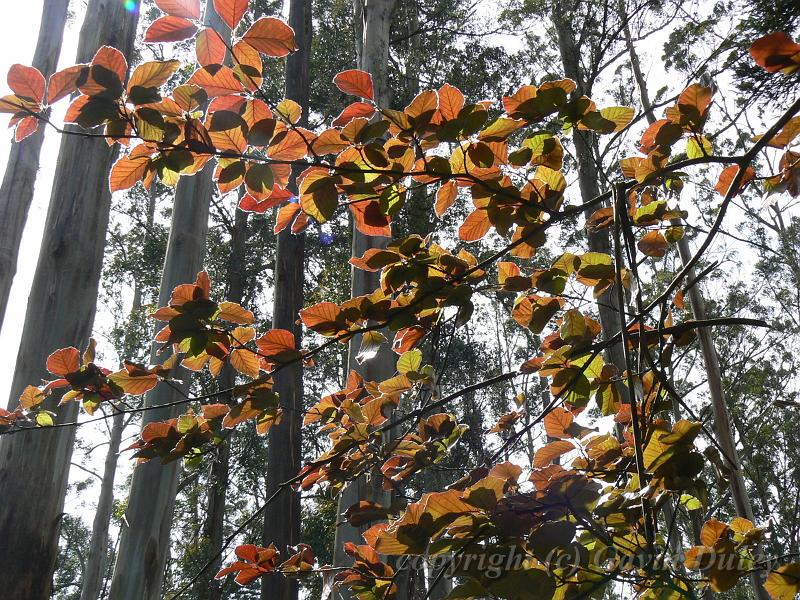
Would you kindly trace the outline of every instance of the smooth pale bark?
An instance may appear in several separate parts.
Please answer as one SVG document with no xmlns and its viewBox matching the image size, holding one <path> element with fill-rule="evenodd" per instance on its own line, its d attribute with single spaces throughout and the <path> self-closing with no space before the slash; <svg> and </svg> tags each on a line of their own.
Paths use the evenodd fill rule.
<svg viewBox="0 0 800 600">
<path fill-rule="evenodd" d="M 354 14 L 361 17 L 360 29 L 361 35 L 356 45 L 359 52 L 357 58 L 357 68 L 372 74 L 375 99 L 379 106 L 390 106 L 391 95 L 388 86 L 388 61 L 391 21 L 396 0 L 354 0 Z M 393 376 L 395 369 L 395 358 L 387 345 L 383 345 L 376 356 L 362 365 L 358 365 L 355 359 L 361 343 L 361 334 L 351 340 L 349 347 L 348 368 L 359 372 L 364 379 L 370 381 L 381 381 Z M 338 501 L 339 514 L 360 500 L 369 499 L 384 504 L 390 503 L 389 494 L 383 491 L 379 477 L 366 478 L 362 476 L 343 489 Z M 361 534 L 367 527 L 355 528 L 344 522 L 336 528 L 334 552 L 334 566 L 350 565 L 352 560 L 344 551 L 344 543 L 364 544 Z M 371 293 L 379 286 L 379 273 L 373 273 L 351 268 L 351 296 L 356 296 Z M 354 226 L 352 256 L 361 257 L 369 248 L 384 248 L 388 242 L 388 238 L 364 236 Z"/>
<path fill-rule="evenodd" d="M 170 534 L 179 473 L 179 461 L 162 466 L 157 459 L 138 466 L 134 471 L 126 513 L 127 526 L 123 530 L 109 596 L 115 600 L 136 600 L 160 598 L 169 549 Z M 176 189 L 171 226 L 160 284 L 158 306 L 168 305 L 172 291 L 178 284 L 191 283 L 202 268 L 208 224 L 209 207 L 214 191 L 212 180 L 214 161 L 210 161 L 196 176 L 181 178 Z M 191 373 L 183 367 L 177 367 L 175 376 L 182 384 L 159 386 L 145 396 L 145 407 L 152 407 L 170 404 L 184 398 L 189 392 Z M 142 428 L 151 422 L 171 419 L 184 410 L 178 405 L 144 412 Z M 208 3 L 206 7 L 205 24 L 226 35 L 226 28 Z M 170 356 L 171 348 L 159 354 L 155 343 L 151 351 L 151 363 L 162 362 Z"/>
<path fill-rule="evenodd" d="M 552 16 L 552 21 L 556 31 L 559 49 L 565 76 L 575 81 L 577 85 L 574 95 L 591 95 L 591 82 L 586 81 L 579 64 L 579 49 L 575 45 L 575 37 L 571 27 L 571 17 L 563 12 L 566 4 L 555 1 Z M 582 201 L 587 202 L 600 194 L 600 173 L 595 159 L 591 133 L 583 132 L 573 127 L 573 141 L 578 174 L 578 183 Z M 604 339 L 609 339 L 618 333 L 621 329 L 619 312 L 613 295 L 609 289 L 596 300 Z M 608 230 L 588 232 L 588 245 L 590 251 L 611 254 L 611 244 Z M 607 350 L 607 359 L 622 372 L 626 369 L 621 344 L 615 344 Z M 588 209 L 585 213 L 586 218 L 590 217 L 595 209 Z"/>
<path fill-rule="evenodd" d="M 119 456 L 119 449 L 125 424 L 124 413 L 114 414 L 109 440 L 109 445 L 104 464 L 104 469 L 100 491 L 93 521 L 92 532 L 86 561 L 82 575 L 82 583 L 80 600 L 97 600 L 101 595 L 106 564 L 107 550 L 106 545 L 113 508 L 114 492 L 114 483 Z M 157 186 L 154 182 L 149 192 L 145 239 L 144 244 L 148 245 L 154 220 L 157 195 Z M 142 308 L 142 290 L 138 282 L 134 287 L 133 299 L 129 319 L 129 326 Z M 127 334 L 124 344 L 123 353 L 132 345 L 131 336 Z"/>
<path fill-rule="evenodd" d="M 303 366 L 299 362 L 274 374 L 274 390 L 278 393 L 283 410 L 281 423 L 270 428 L 268 441 L 267 499 L 277 492 L 282 484 L 296 475 L 301 469 L 301 432 L 303 401 Z M 305 233 L 295 234 L 288 227 L 278 233 L 275 264 L 272 328 L 292 331 L 299 344 L 303 330 L 298 323 L 298 311 L 303 307 Z M 285 97 L 296 101 L 303 109 L 300 126 L 308 126 L 310 78 L 309 74 L 312 33 L 312 0 L 291 0 L 289 6 L 289 23 L 295 31 L 295 40 L 298 50 L 287 57 L 285 71 Z M 262 537 L 264 545 L 272 543 L 282 552 L 300 542 L 301 516 L 300 494 L 292 489 L 284 489 L 265 510 Z M 298 596 L 298 584 L 296 579 L 266 576 L 262 578 L 261 600 L 296 600 Z M 295 168 L 293 178 L 301 171 Z"/>
<path fill-rule="evenodd" d="M 29 209 L 33 198 L 35 181 L 40 162 L 40 155 L 46 127 L 42 124 L 37 131 L 20 143 L 13 143 L 11 149 L 0 191 L 0 327 L 3 323 L 18 258 L 19 249 Z M 47 80 L 57 67 L 66 21 L 69 0 L 45 0 L 40 25 L 38 40 L 31 66 L 37 68 Z"/>
<path fill-rule="evenodd" d="M 226 508 L 226 495 L 229 478 L 230 444 L 236 430 L 230 430 L 229 434 L 218 450 L 217 456 L 212 465 L 207 498 L 206 511 L 202 531 L 207 556 L 216 556 L 222 548 L 224 540 L 224 520 Z M 245 247 L 248 235 L 248 213 L 237 209 L 231 234 L 231 252 L 228 259 L 226 289 L 226 300 L 242 304 L 244 297 L 246 281 L 244 272 L 245 258 Z M 220 600 L 222 591 L 222 582 L 213 578 L 220 568 L 221 556 L 217 557 L 192 589 L 197 600 Z M 220 389 L 231 389 L 235 383 L 235 371 L 228 363 L 224 368 L 218 383 Z M 217 402 L 232 402 L 233 398 L 221 396 L 216 399 Z"/>
<path fill-rule="evenodd" d="M 92 534 L 88 550 L 88 554 L 82 577 L 81 600 L 97 600 L 101 594 L 104 568 L 106 564 L 107 541 L 114 497 L 113 489 L 121 439 L 124 428 L 124 413 L 118 413 L 113 416 L 108 450 L 106 455 L 100 493 L 93 521 Z"/>
<path fill-rule="evenodd" d="M 52 377 L 45 370 L 46 358 L 53 350 L 71 345 L 83 348 L 88 342 L 94 317 L 110 207 L 108 173 L 118 150 L 100 139 L 65 134 L 61 143 L 39 257 L 29 298 L 8 406 L 14 408 L 24 387 Z M 49 597 L 57 553 L 59 530 L 75 434 L 75 428 L 65 427 L 49 430 L 39 429 L 3 437 L 0 441 L 0 560 L 0 589 L 7 598 L 42 599 Z M 119 0 L 90 0 L 79 38 L 77 62 L 88 62 L 101 45 L 113 45 L 128 57 L 131 53 L 139 11 L 127 11 Z M 45 407 L 56 412 L 56 423 L 75 421 L 79 407 L 75 401 L 57 408 L 58 397 L 46 401 Z"/>
</svg>

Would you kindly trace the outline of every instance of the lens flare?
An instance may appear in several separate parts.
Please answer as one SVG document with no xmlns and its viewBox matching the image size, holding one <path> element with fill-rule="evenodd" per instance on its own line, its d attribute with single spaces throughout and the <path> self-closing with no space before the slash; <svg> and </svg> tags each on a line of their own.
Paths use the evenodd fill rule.
<svg viewBox="0 0 800 600">
<path fill-rule="evenodd" d="M 332 233 L 326 232 L 322 232 L 320 236 L 320 241 L 322 245 L 326 246 L 331 245 L 334 241 L 334 237 Z"/>
<path fill-rule="evenodd" d="M 134 0 L 124 0 L 123 4 L 124 8 L 130 12 L 134 12 L 136 10 L 137 6 L 136 1 Z"/>
</svg>

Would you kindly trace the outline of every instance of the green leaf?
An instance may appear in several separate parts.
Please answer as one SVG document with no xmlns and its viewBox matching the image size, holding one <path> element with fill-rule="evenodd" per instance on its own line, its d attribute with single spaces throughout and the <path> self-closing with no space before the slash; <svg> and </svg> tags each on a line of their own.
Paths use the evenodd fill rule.
<svg viewBox="0 0 800 600">
<path fill-rule="evenodd" d="M 397 371 L 402 374 L 413 372 L 417 372 L 420 368 L 422 364 L 422 352 L 418 349 L 414 349 L 402 354 L 397 363 Z"/>
</svg>

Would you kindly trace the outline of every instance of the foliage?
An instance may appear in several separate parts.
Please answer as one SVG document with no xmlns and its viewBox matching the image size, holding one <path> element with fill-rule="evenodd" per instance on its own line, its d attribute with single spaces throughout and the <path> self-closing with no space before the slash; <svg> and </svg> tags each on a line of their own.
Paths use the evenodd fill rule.
<svg viewBox="0 0 800 600">
<path fill-rule="evenodd" d="M 54 424 L 52 414 L 39 408 L 46 396 L 68 387 L 61 402 L 80 401 L 87 412 L 127 410 L 126 398 L 171 383 L 174 362 L 216 378 L 228 363 L 243 377 L 229 389 L 229 403 L 213 402 L 220 391 L 186 398 L 187 413 L 169 421 L 148 423 L 132 446 L 139 461 L 194 459 L 212 450 L 231 430 L 252 421 L 261 435 L 282 418 L 281 400 L 272 389 L 272 374 L 294 363 L 314 368 L 314 357 L 361 334 L 360 362 L 374 359 L 378 347 L 388 344 L 398 357 L 394 376 L 369 382 L 353 370 L 342 390 L 322 395 L 305 413 L 305 422 L 327 435 L 329 444 L 282 488 L 338 490 L 366 473 L 384 490 L 398 491 L 448 461 L 470 429 L 457 417 L 456 401 L 477 390 L 534 373 L 549 387 L 550 399 L 536 416 L 519 411 L 502 415 L 491 432 L 505 437 L 500 449 L 445 489 L 423 493 L 402 507 L 361 501 L 341 516 L 355 526 L 368 525 L 363 543 L 345 545 L 354 564 L 330 576 L 309 545 L 287 549 L 247 544 L 236 547 L 237 560 L 217 573 L 244 586 L 263 576 L 308 577 L 322 570 L 331 585 L 351 589 L 360 599 L 397 597 L 399 565 L 386 556 L 435 558 L 461 583 L 449 597 L 495 596 L 514 599 L 533 585 L 545 597 L 598 594 L 614 581 L 634 584 L 640 598 L 690 596 L 697 587 L 726 591 L 750 571 L 765 568 L 758 550 L 765 531 L 744 519 L 706 521 L 683 566 L 660 561 L 673 529 L 659 529 L 659 515 L 666 504 L 707 507 L 711 496 L 702 471 L 721 462 L 695 442 L 706 426 L 696 418 L 667 420 L 676 393 L 667 376 L 675 349 L 685 346 L 699 327 L 761 323 L 734 318 L 701 322 L 688 318 L 683 298 L 688 267 L 643 298 L 641 271 L 672 252 L 684 229 L 671 223 L 688 217 L 676 201 L 692 166 L 722 165 L 714 188 L 721 199 L 719 214 L 694 263 L 719 229 L 727 207 L 748 185 L 798 196 L 797 154 L 789 147 L 800 132 L 797 101 L 740 155 L 720 156 L 704 132 L 717 90 L 701 83 L 689 84 L 641 134 L 636 154 L 619 160 L 621 178 L 613 190 L 577 205 L 566 202 L 565 133 L 612 137 L 640 129 L 634 109 L 623 106 L 599 107 L 568 78 L 521 86 L 498 102 L 470 100 L 450 83 L 418 93 L 403 110 L 375 105 L 371 75 L 349 68 L 332 79 L 342 94 L 358 97 L 328 127 L 300 128 L 301 106 L 289 99 L 273 102 L 263 91 L 263 58 L 282 58 L 295 49 L 293 30 L 273 16 L 242 24 L 246 0 L 212 0 L 218 14 L 237 35 L 231 44 L 211 28 L 200 29 L 200 0 L 156 1 L 165 14 L 148 26 L 146 42 L 173 42 L 194 38 L 199 67 L 184 78 L 179 60 L 143 62 L 132 71 L 115 48 L 101 47 L 90 64 L 68 67 L 46 81 L 36 69 L 15 65 L 8 76 L 12 94 L 0 100 L 21 141 L 37 129 L 52 104 L 74 93 L 65 120 L 88 131 L 64 130 L 64 135 L 99 135 L 125 148 L 110 172 L 110 190 L 175 184 L 215 159 L 215 182 L 221 195 L 244 187 L 238 208 L 259 214 L 276 208 L 274 231 L 300 232 L 348 213 L 361 234 L 392 238 L 392 224 L 419 188 L 435 188 L 434 214 L 440 219 L 457 205 L 468 205 L 455 238 L 411 233 L 349 260 L 354 269 L 380 273 L 379 288 L 351 299 L 321 298 L 297 315 L 306 329 L 325 341 L 307 349 L 286 329 L 256 330 L 254 314 L 237 303 L 217 300 L 205 270 L 193 284 L 183 284 L 150 316 L 165 324 L 154 339 L 176 357 L 151 367 L 128 362 L 117 372 L 95 365 L 94 342 L 82 354 L 73 346 L 52 352 L 46 366 L 57 379 L 25 389 L 16 412 L 0 411 L 0 432 Z M 537 345 L 518 367 L 442 396 L 434 358 L 424 352 L 442 332 L 469 326 L 483 294 L 516 294 L 509 316 Z M 557 227 L 571 227 L 588 210 L 586 227 L 594 231 L 612 230 L 613 253 L 565 251 L 537 266 L 533 260 Z M 800 47 L 785 34 L 774 33 L 755 40 L 749 50 L 755 63 L 778 78 L 800 70 Z M 607 292 L 635 296 L 636 311 L 620 309 L 623 327 L 608 337 L 580 305 L 585 293 L 598 299 Z M 534 451 L 530 468 L 502 458 L 539 422 L 551 440 Z M 797 593 L 797 562 L 771 570 L 766 588 L 777 600 Z M 581 424 L 580 415 L 590 406 L 615 421 L 607 433 Z M 491 235 L 503 239 L 502 250 L 482 257 L 465 248 Z M 605 361 L 603 351 L 618 343 L 626 356 L 625 369 Z M 288 188 L 292 167 L 302 167 L 295 193 Z M 759 172 L 761 155 L 771 156 L 776 170 Z M 175 76 L 181 80 L 167 94 L 161 91 Z M 222 65 L 227 50 L 234 66 Z"/>
</svg>

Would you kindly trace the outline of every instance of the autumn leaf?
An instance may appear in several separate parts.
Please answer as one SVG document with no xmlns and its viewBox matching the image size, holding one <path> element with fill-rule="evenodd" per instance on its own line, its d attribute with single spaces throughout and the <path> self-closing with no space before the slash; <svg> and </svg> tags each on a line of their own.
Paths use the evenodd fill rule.
<svg viewBox="0 0 800 600">
<path fill-rule="evenodd" d="M 714 189 L 721 195 L 726 197 L 735 179 L 738 175 L 740 167 L 737 165 L 730 165 L 721 172 L 717 183 Z M 747 183 L 755 177 L 755 172 L 751 167 L 747 167 L 740 181 L 736 190 L 733 195 L 740 193 Z"/>
<path fill-rule="evenodd" d="M 224 61 L 227 50 L 225 43 L 218 32 L 212 28 L 204 28 L 197 34 L 195 42 L 195 52 L 198 63 L 202 66 L 207 66 L 212 64 L 221 65 Z"/>
<path fill-rule="evenodd" d="M 55 375 L 63 376 L 80 370 L 80 353 L 76 347 L 67 347 L 56 351 L 49 355 L 46 365 L 49 372 Z"/>
<path fill-rule="evenodd" d="M 234 31 L 244 15 L 248 11 L 249 0 L 213 0 L 213 6 L 216 13 L 231 30 Z"/>
<path fill-rule="evenodd" d="M 199 19 L 200 15 L 200 0 L 155 0 L 155 3 L 158 8 L 169 15 L 191 19 Z"/>
<path fill-rule="evenodd" d="M 147 43 L 172 42 L 182 41 L 191 37 L 197 32 L 197 26 L 192 22 L 184 18 L 168 15 L 157 19 L 149 26 L 146 32 L 144 41 Z"/>
<path fill-rule="evenodd" d="M 262 17 L 255 22 L 244 35 L 242 39 L 263 54 L 274 57 L 283 57 L 297 49 L 293 29 L 279 19 L 272 17 Z"/>
<path fill-rule="evenodd" d="M 7 82 L 10 89 L 18 96 L 24 99 L 32 101 L 40 105 L 44 101 L 46 83 L 44 77 L 38 69 L 20 64 L 13 64 L 8 72 Z"/>
<path fill-rule="evenodd" d="M 347 70 L 337 74 L 334 78 L 333 81 L 337 88 L 346 94 L 357 96 L 371 100 L 374 100 L 374 96 L 372 78 L 371 74 L 360 70 Z"/>
<path fill-rule="evenodd" d="M 772 73 L 780 71 L 788 75 L 800 68 L 800 44 L 795 43 L 785 32 L 776 32 L 756 40 L 751 46 L 749 51 L 756 63 L 768 72 Z"/>
<path fill-rule="evenodd" d="M 638 249 L 646 255 L 651 257 L 660 258 L 665 255 L 669 245 L 663 234 L 659 231 L 650 231 L 641 238 L 637 244 Z"/>
</svg>

